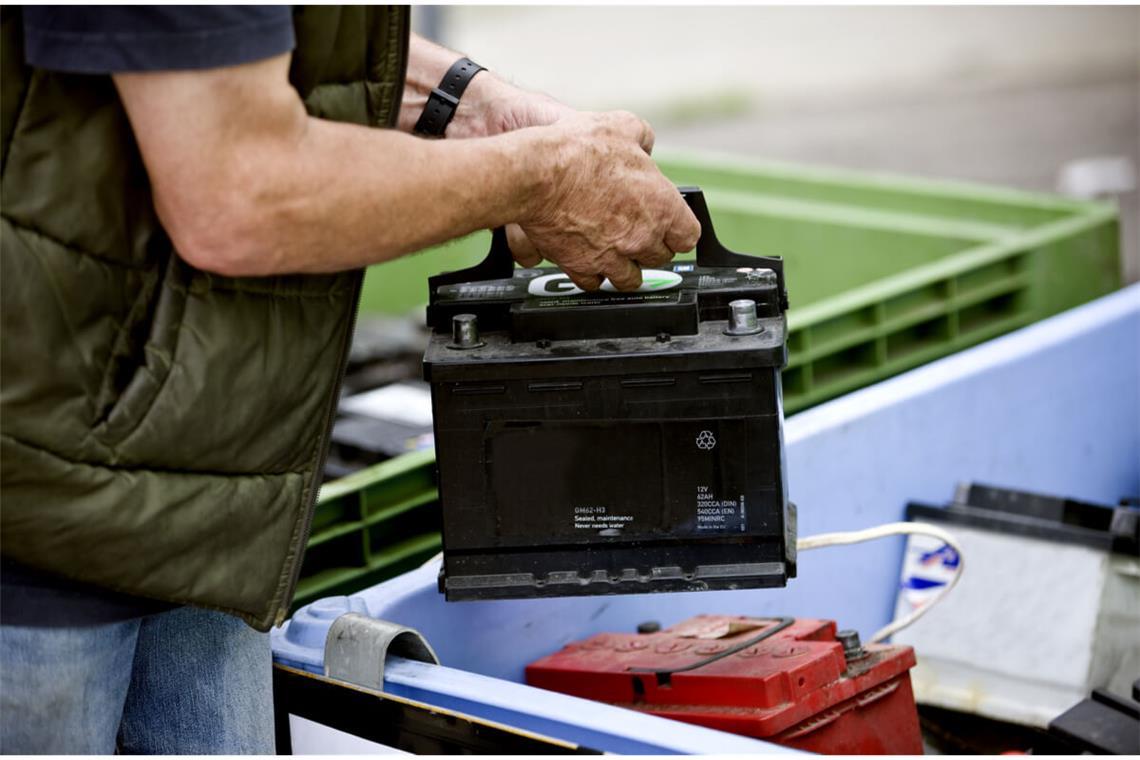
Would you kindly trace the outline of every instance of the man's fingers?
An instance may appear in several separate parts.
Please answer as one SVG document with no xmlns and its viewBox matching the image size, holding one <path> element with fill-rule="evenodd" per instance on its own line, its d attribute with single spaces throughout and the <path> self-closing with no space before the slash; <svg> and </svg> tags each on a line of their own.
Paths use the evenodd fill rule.
<svg viewBox="0 0 1140 760">
<path fill-rule="evenodd" d="M 642 121 L 643 130 L 639 139 L 639 143 L 646 154 L 651 154 L 655 143 L 655 133 L 651 126 L 646 122 Z"/>
<path fill-rule="evenodd" d="M 658 241 L 655 245 L 638 254 L 634 259 L 643 268 L 650 268 L 659 267 L 671 261 L 675 253 L 662 241 Z"/>
<path fill-rule="evenodd" d="M 642 283 L 642 277 L 641 268 L 631 260 L 623 257 L 616 257 L 604 271 L 611 284 L 617 289 L 623 291 L 636 290 Z"/>
<path fill-rule="evenodd" d="M 564 270 L 564 272 L 571 280 L 576 285 L 584 291 L 594 291 L 598 290 L 604 281 L 604 277 L 599 274 L 586 275 L 573 273 Z"/>
<path fill-rule="evenodd" d="M 682 199 L 678 197 L 678 206 L 672 223 L 665 233 L 664 238 L 664 244 L 672 251 L 676 253 L 686 252 L 694 248 L 700 236 L 701 230 L 700 225 L 695 216 Z"/>
<path fill-rule="evenodd" d="M 625 111 L 617 112 L 624 121 L 623 127 L 628 128 L 627 134 L 637 141 L 646 154 L 651 154 L 655 140 L 655 135 L 651 126 L 644 120 L 632 113 Z"/>
<path fill-rule="evenodd" d="M 515 260 L 524 267 L 536 267 L 544 260 L 542 256 L 518 224 L 507 224 L 506 231 L 509 247 Z"/>
</svg>

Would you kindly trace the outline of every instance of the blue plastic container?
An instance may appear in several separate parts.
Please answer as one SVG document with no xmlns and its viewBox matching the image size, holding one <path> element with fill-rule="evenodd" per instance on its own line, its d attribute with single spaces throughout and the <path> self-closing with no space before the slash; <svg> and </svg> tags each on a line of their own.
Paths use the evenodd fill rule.
<svg viewBox="0 0 1140 760">
<path fill-rule="evenodd" d="M 608 753 L 646 755 L 689 754 L 743 754 L 792 752 L 777 745 L 539 689 L 464 670 L 388 656 L 384 671 L 384 692 L 391 695 Z M 275 662 L 322 674 L 325 639 L 332 622 L 343 613 L 367 613 L 367 604 L 361 596 L 325 598 L 304 607 L 282 628 L 272 632 Z M 356 753 L 374 751 L 382 747 L 360 739 L 344 746 L 343 738 L 329 733 L 320 725 L 304 722 L 292 725 L 292 745 L 328 752 L 331 745 Z M 396 580 L 422 574 L 421 570 Z"/>
<path fill-rule="evenodd" d="M 791 499 L 798 504 L 800 535 L 868 527 L 902 519 L 907 501 L 945 502 L 959 481 L 973 481 L 1106 503 L 1140 492 L 1140 284 L 1068 312 L 791 417 L 785 429 Z M 524 665 L 577 639 L 602 631 L 632 631 L 640 621 L 656 620 L 666 626 L 699 613 L 806 616 L 833 619 L 866 635 L 888 622 L 893 612 L 903 541 L 896 539 L 855 546 L 814 551 L 800 558 L 799 575 L 786 589 L 445 604 L 435 587 L 438 567 L 434 563 L 330 605 L 362 606 L 369 614 L 416 628 L 427 637 L 446 666 L 505 681 L 522 682 Z M 276 658 L 320 669 L 321 652 L 302 642 L 301 630 L 279 629 L 273 635 Z"/>
</svg>

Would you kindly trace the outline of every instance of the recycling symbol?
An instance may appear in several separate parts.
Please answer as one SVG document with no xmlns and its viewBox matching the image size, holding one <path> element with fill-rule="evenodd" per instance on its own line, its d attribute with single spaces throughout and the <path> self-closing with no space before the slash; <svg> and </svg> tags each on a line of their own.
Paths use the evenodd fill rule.
<svg viewBox="0 0 1140 760">
<path fill-rule="evenodd" d="M 696 446 L 702 450 L 712 450 L 716 445 L 716 439 L 711 430 L 702 430 L 696 438 Z"/>
</svg>

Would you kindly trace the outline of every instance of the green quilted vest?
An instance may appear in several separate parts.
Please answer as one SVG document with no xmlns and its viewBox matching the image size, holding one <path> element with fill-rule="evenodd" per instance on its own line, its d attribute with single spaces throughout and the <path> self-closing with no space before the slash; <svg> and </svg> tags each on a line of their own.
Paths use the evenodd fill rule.
<svg viewBox="0 0 1140 760">
<path fill-rule="evenodd" d="M 231 612 L 262 631 L 285 619 L 305 546 L 356 309 L 362 273 L 239 279 L 216 276 L 191 268 L 177 256 L 155 215 L 144 166 L 110 77 L 55 73 L 25 66 L 19 10 L 2 8 L 2 167 L 0 251 L 0 473 L 0 543 L 4 556 L 34 568 L 136 595 Z M 395 123 L 406 66 L 408 11 L 406 7 L 296 9 L 296 39 L 290 78 L 312 116 L 385 128 Z"/>
</svg>

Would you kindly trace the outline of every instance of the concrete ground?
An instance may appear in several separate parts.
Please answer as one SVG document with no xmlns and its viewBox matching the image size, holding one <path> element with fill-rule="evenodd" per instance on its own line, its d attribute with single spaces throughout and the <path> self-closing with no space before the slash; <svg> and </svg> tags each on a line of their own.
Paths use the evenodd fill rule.
<svg viewBox="0 0 1140 760">
<path fill-rule="evenodd" d="M 584 109 L 629 108 L 649 117 L 658 132 L 658 145 L 738 152 L 775 159 L 977 181 L 1048 191 L 1084 185 L 1107 192 L 1121 203 L 1125 278 L 1140 281 L 1140 199 L 1134 176 L 1140 168 L 1140 7 L 588 7 L 466 6 L 417 9 L 417 22 L 443 41 L 524 85 L 544 90 Z M 1073 163 L 1097 157 L 1111 159 L 1099 169 L 1087 165 L 1073 174 Z M 1061 182 L 1066 169 L 1080 181 Z"/>
</svg>

